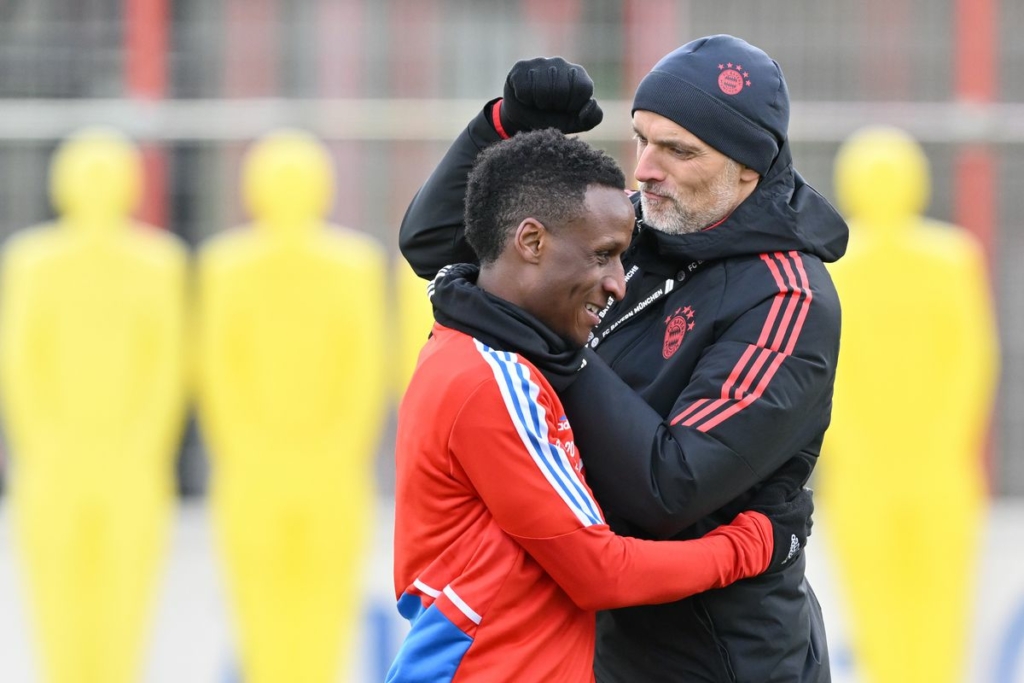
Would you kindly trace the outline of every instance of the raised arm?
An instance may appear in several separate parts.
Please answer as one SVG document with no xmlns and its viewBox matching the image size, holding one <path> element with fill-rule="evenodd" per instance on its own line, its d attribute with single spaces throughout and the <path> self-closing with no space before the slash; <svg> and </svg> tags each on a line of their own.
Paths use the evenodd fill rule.
<svg viewBox="0 0 1024 683">
<path fill-rule="evenodd" d="M 464 199 L 468 175 L 478 154 L 484 149 L 502 139 L 490 122 L 489 111 L 498 100 L 487 104 L 484 110 L 476 116 L 454 142 L 440 163 L 414 197 L 405 214 L 399 231 L 399 249 L 419 277 L 430 279 L 445 265 L 464 262 L 476 263 L 477 259 L 464 238 L 463 221 Z"/>
<path fill-rule="evenodd" d="M 463 238 L 463 206 L 467 177 L 478 154 L 487 147 L 520 131 L 554 127 L 568 134 L 589 130 L 600 123 L 604 114 L 593 97 L 594 84 L 584 69 L 559 57 L 518 61 L 507 76 L 502 97 L 488 102 L 452 145 L 438 166 L 413 198 L 402 221 L 399 236 L 399 249 L 419 276 L 430 280 L 441 267 L 452 263 L 476 262 L 477 258 Z"/>
</svg>

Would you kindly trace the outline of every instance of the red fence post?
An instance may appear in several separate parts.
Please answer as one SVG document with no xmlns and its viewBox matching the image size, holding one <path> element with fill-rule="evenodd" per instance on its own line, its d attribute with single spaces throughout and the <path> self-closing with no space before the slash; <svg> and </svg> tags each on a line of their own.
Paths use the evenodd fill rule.
<svg viewBox="0 0 1024 683">
<path fill-rule="evenodd" d="M 124 11 L 125 28 L 124 32 L 125 62 L 124 74 L 126 91 L 129 98 L 144 100 L 161 100 L 167 95 L 167 65 L 169 9 L 167 0 L 125 0 Z M 142 202 L 138 212 L 140 220 L 166 228 L 167 214 L 167 167 L 165 151 L 161 145 L 151 141 L 140 144 L 145 178 Z"/>
</svg>

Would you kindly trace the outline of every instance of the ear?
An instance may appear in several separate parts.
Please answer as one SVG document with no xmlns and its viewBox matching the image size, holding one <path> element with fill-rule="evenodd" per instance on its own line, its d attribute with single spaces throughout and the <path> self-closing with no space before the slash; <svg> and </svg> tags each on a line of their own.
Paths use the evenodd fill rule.
<svg viewBox="0 0 1024 683">
<path fill-rule="evenodd" d="M 740 179 L 743 183 L 758 182 L 760 175 L 753 169 L 746 166 L 741 166 L 740 175 L 739 174 Z"/>
<path fill-rule="evenodd" d="M 517 228 L 513 238 L 513 246 L 515 250 L 524 261 L 535 264 L 539 262 L 549 236 L 548 232 L 544 225 L 534 218 L 525 218 Z"/>
</svg>

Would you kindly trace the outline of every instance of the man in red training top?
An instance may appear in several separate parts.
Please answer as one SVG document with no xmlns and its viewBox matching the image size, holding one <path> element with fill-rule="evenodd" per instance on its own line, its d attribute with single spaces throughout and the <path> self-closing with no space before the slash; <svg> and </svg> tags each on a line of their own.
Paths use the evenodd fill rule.
<svg viewBox="0 0 1024 683">
<path fill-rule="evenodd" d="M 466 199 L 466 238 L 479 257 L 480 267 L 465 264 L 443 269 L 431 287 L 436 322 L 400 407 L 396 453 L 397 471 L 394 580 L 399 611 L 413 625 L 387 676 L 387 682 L 592 682 L 596 610 L 672 601 L 783 566 L 805 542 L 811 501 L 805 490 L 784 501 L 781 487 L 765 486 L 751 507 L 768 512 L 745 512 L 698 540 L 656 542 L 618 536 L 611 532 L 585 481 L 581 461 L 556 391 L 566 388 L 583 361 L 582 348 L 610 296 L 620 300 L 626 287 L 620 256 L 631 240 L 634 216 L 621 171 L 610 157 L 579 140 L 550 129 L 517 135 L 482 152 L 469 177 Z"/>
</svg>

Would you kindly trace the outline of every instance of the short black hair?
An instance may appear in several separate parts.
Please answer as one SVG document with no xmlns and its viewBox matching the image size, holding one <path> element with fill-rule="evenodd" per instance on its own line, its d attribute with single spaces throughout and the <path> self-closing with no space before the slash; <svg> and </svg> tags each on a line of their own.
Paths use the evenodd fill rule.
<svg viewBox="0 0 1024 683">
<path fill-rule="evenodd" d="M 515 228 L 526 218 L 532 217 L 549 227 L 570 221 L 584 213 L 586 191 L 593 185 L 625 189 L 625 176 L 613 158 L 580 139 L 568 137 L 555 128 L 519 133 L 486 149 L 479 155 L 469 176 L 465 202 L 465 238 L 483 264 L 493 263 L 499 257 Z"/>
</svg>

